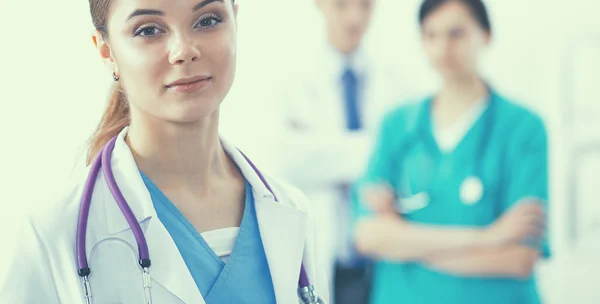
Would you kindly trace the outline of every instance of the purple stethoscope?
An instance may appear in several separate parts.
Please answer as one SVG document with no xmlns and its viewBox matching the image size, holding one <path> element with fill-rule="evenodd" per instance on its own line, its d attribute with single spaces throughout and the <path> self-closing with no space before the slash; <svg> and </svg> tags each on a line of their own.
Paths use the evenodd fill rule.
<svg viewBox="0 0 600 304">
<path fill-rule="evenodd" d="M 81 278 L 86 304 L 92 304 L 92 295 L 89 278 L 90 273 L 90 269 L 88 265 L 86 251 L 86 232 L 93 189 L 98 175 L 101 169 L 106 180 L 110 191 L 133 232 L 135 238 L 137 243 L 139 254 L 139 263 L 143 270 L 142 275 L 146 304 L 152 304 L 151 291 L 151 278 L 149 270 L 151 264 L 148 247 L 146 239 L 136 218 L 121 192 L 116 182 L 110 165 L 111 155 L 116 143 L 117 137 L 115 137 L 102 148 L 93 162 L 88 176 L 85 183 L 82 196 L 78 220 L 76 246 L 77 251 L 78 273 Z M 315 294 L 314 286 L 310 284 L 304 265 L 302 264 L 300 269 L 298 293 L 300 304 L 324 304 L 323 300 Z M 278 199 L 264 177 L 252 162 L 240 151 L 245 158 L 264 184 L 274 197 L 277 203 Z"/>
</svg>

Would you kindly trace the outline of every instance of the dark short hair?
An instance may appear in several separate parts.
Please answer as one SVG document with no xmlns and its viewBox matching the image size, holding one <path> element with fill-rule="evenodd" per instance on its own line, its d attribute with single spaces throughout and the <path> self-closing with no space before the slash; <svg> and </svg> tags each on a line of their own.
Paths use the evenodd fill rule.
<svg viewBox="0 0 600 304">
<path fill-rule="evenodd" d="M 453 1 L 461 3 L 467 7 L 471 12 L 473 16 L 481 27 L 487 32 L 491 34 L 492 30 L 491 25 L 489 17 L 485 4 L 480 0 L 424 0 L 421 5 L 419 12 L 419 23 L 422 25 L 424 21 L 427 17 L 441 6 L 449 2 Z"/>
</svg>

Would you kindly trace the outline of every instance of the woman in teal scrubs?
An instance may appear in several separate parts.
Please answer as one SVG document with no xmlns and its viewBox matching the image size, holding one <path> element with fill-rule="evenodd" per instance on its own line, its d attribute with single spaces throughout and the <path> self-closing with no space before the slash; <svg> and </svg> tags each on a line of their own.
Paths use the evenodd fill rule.
<svg viewBox="0 0 600 304">
<path fill-rule="evenodd" d="M 548 197 L 547 138 L 544 125 L 540 117 L 503 96 L 484 82 L 477 69 L 478 54 L 489 44 L 492 30 L 484 4 L 479 0 L 425 0 L 419 13 L 423 45 L 430 62 L 442 77 L 443 85 L 437 93 L 417 103 L 406 105 L 388 114 L 383 123 L 368 169 L 356 186 L 356 215 L 355 236 L 357 249 L 376 260 L 372 296 L 372 304 L 404 303 L 411 304 L 540 304 L 533 267 L 541 256 L 549 256 L 545 230 L 545 217 Z"/>
</svg>

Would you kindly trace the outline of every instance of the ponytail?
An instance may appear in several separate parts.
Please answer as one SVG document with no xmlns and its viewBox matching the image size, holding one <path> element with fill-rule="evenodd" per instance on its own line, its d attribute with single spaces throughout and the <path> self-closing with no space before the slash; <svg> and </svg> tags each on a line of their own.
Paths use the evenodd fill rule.
<svg viewBox="0 0 600 304">
<path fill-rule="evenodd" d="M 90 165 L 102 148 L 105 145 L 114 137 L 118 135 L 130 122 L 130 112 L 128 103 L 119 82 L 117 82 L 113 85 L 111 96 L 104 114 L 96 130 L 90 140 L 86 162 L 86 165 Z"/>
</svg>

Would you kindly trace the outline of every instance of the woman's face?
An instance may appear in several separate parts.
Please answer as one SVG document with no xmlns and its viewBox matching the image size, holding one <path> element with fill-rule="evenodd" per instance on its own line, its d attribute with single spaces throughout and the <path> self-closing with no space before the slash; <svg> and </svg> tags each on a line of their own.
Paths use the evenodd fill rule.
<svg viewBox="0 0 600 304">
<path fill-rule="evenodd" d="M 103 41 L 97 32 L 95 36 L 96 44 L 110 69 L 120 77 L 120 81 L 134 114 L 150 115 L 163 120 L 175 122 L 192 122 L 215 113 L 232 86 L 235 73 L 237 27 L 236 23 L 237 7 L 231 0 L 113 0 L 109 9 L 107 23 L 108 41 Z"/>
<path fill-rule="evenodd" d="M 450 1 L 441 6 L 424 19 L 421 32 L 423 45 L 424 49 L 429 60 L 433 67 L 447 79 L 475 76 L 478 72 L 477 67 L 480 55 L 489 42 L 490 38 L 490 34 L 483 29 L 466 6 L 458 1 Z"/>
</svg>

